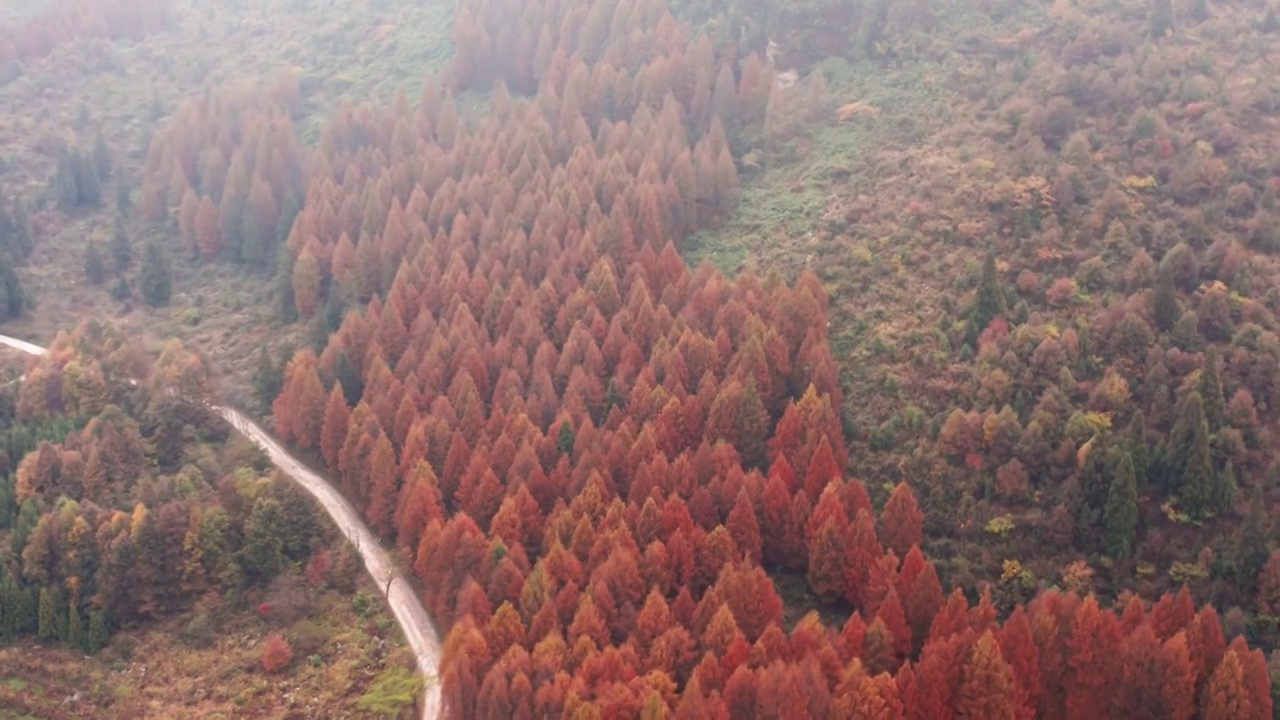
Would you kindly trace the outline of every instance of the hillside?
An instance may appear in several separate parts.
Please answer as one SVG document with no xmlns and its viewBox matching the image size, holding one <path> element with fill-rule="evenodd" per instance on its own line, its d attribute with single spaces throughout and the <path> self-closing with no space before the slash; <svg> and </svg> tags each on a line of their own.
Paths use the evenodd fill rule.
<svg viewBox="0 0 1280 720">
<path fill-rule="evenodd" d="M 174 340 L 154 362 L 113 327 L 93 321 L 57 338 L 47 356 L 26 363 L 21 380 L 3 385 L 3 476 L 0 487 L 0 642 L 0 703 L 7 717 L 163 717 L 175 714 L 277 716 L 286 712 L 363 717 L 413 710 L 418 687 L 411 655 L 402 648 L 391 621 L 373 609 L 382 590 L 360 582 L 359 556 L 289 480 L 263 472 L 267 464 L 253 444 L 229 437 L 219 420 L 199 403 L 208 386 L 202 365 Z"/>
<path fill-rule="evenodd" d="M 1277 20 L 1270 8 L 1242 3 L 983 3 L 591 0 L 506 6 L 468 0 L 453 7 L 267 3 L 243 16 L 196 4 L 148 6 L 169 18 L 141 36 L 56 47 L 0 92 L 38 114 L 14 115 L 0 131 L 15 147 L 1 183 L 14 202 L 0 275 L 14 333 L 46 330 L 79 315 L 117 314 L 141 338 L 183 337 L 236 401 L 269 409 L 277 435 L 329 475 L 377 533 L 409 559 L 432 617 L 447 631 L 442 682 L 447 716 L 757 717 L 1130 716 L 1272 717 L 1271 673 L 1265 655 L 1280 644 L 1280 552 L 1275 551 L 1277 371 L 1275 256 Z M 101 52 L 118 78 L 159 80 L 153 97 L 137 97 L 86 62 Z M 81 111 L 46 80 L 66 74 L 97 102 Z"/>
</svg>

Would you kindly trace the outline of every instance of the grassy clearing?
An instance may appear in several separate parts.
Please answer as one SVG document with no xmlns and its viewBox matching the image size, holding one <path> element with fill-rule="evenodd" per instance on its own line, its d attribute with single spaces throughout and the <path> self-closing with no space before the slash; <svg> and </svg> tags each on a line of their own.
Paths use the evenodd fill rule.
<svg viewBox="0 0 1280 720">
<path fill-rule="evenodd" d="M 101 719 L 195 717 L 207 718 L 270 717 L 384 718 L 414 706 L 420 684 L 412 673 L 412 658 L 395 634 L 395 624 L 373 603 L 361 613 L 354 610 L 351 598 L 333 589 L 317 594 L 308 616 L 281 630 L 295 648 L 293 664 L 279 675 L 266 675 L 259 663 L 264 636 L 275 629 L 251 611 L 218 611 L 213 638 L 206 643 L 180 639 L 193 615 L 171 618 L 142 630 L 119 633 L 105 651 L 89 659 L 76 652 L 30 644 L 0 648 L 0 664 L 6 675 L 0 684 L 0 720 L 28 717 Z M 362 577 L 359 591 L 370 596 L 378 591 Z M 411 689 L 394 682 L 407 674 L 418 684 Z"/>
</svg>

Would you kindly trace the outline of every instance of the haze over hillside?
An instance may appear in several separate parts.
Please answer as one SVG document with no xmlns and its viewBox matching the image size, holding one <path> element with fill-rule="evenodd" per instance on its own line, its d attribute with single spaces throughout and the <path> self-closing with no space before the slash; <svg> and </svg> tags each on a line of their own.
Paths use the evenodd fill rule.
<svg viewBox="0 0 1280 720">
<path fill-rule="evenodd" d="M 1280 670 L 1280 552 L 1275 552 L 1280 375 L 1278 235 L 1280 22 L 1267 2 L 1189 0 L 923 3 L 916 0 L 583 0 L 492 2 L 56 0 L 0 10 L 0 333 L 53 348 L 14 371 L 0 398 L 7 478 L 0 491 L 0 634 L 24 659 L 0 677 L 0 702 L 37 717 L 80 689 L 103 717 L 192 712 L 289 716 L 876 718 L 1273 717 L 1272 676 Z M 355 576 L 362 548 L 343 545 L 292 482 L 304 461 L 337 490 L 393 555 L 421 621 L 394 607 L 410 653 Z M 130 672 L 144 646 L 167 666 L 193 643 L 235 648 L 210 682 L 187 666 L 172 681 L 211 686 L 193 699 L 162 698 Z M 227 426 L 177 396 L 233 406 L 262 418 L 289 452 L 276 478 Z M 436 626 L 443 640 L 439 659 L 419 651 Z M 78 661 L 54 646 L 101 652 Z"/>
</svg>

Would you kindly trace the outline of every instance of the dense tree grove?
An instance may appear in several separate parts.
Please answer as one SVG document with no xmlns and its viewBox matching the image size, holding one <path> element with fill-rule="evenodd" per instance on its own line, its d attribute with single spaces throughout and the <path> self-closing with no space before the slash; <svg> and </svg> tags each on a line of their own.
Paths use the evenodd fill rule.
<svg viewBox="0 0 1280 720">
<path fill-rule="evenodd" d="M 0 74 L 6 64 L 32 61 L 49 55 L 58 45 L 69 42 L 82 42 L 94 39 L 119 40 L 137 40 L 163 27 L 169 15 L 172 0 L 55 0 L 28 17 L 0 29 Z"/>
<path fill-rule="evenodd" d="M 949 596 L 920 548 L 926 519 L 909 485 L 899 484 L 879 512 L 862 482 L 849 478 L 840 386 L 827 335 L 828 300 L 816 276 L 804 272 L 792 287 L 747 272 L 730 281 L 708 267 L 690 271 L 677 252 L 688 233 L 720 223 L 734 207 L 739 180 L 725 121 L 763 126 L 773 88 L 772 71 L 760 57 L 718 54 L 706 35 L 689 33 L 658 0 L 525 5 L 518 14 L 488 3 L 464 2 L 456 18 L 454 63 L 442 78 L 428 78 L 416 109 L 401 95 L 389 108 L 342 108 L 323 132 L 307 169 L 305 200 L 288 230 L 278 275 L 295 311 L 316 326 L 316 347 L 300 350 L 287 365 L 272 411 L 279 436 L 318 457 L 375 530 L 411 557 L 431 611 L 446 628 L 443 686 L 450 717 L 1093 717 L 1145 713 L 1155 717 L 1271 717 L 1270 684 L 1264 656 L 1225 634 L 1213 607 L 1197 610 L 1186 588 L 1149 606 L 1132 596 L 1113 609 L 1077 592 L 1045 591 L 1002 623 L 990 592 L 973 606 L 958 589 Z M 1066 450 L 1080 466 L 1080 518 L 1117 557 L 1133 551 L 1139 482 L 1159 466 L 1199 517 L 1221 512 L 1233 501 L 1231 473 L 1212 449 L 1224 402 L 1199 390 L 1178 402 L 1183 455 L 1145 458 L 1146 440 L 1112 430 L 1107 404 L 1129 392 L 1118 380 L 1099 384 L 1099 409 L 1074 421 L 1083 442 Z M 952 415 L 941 429 L 939 446 L 976 468 L 994 444 L 1013 462 L 1009 411 L 990 423 L 977 413 Z M 973 316 L 974 341 L 984 348 L 1018 321 L 992 256 Z M 785 631 L 782 599 L 768 573 L 803 575 L 815 596 L 850 613 L 841 627 L 827 627 L 813 612 Z M 453 91 L 491 87 L 489 114 L 464 120 Z M 165 197 L 179 224 L 200 214 L 195 195 L 179 180 Z M 151 148 L 155 158 L 214 125 L 173 130 Z M 1000 483 L 1003 493 L 1026 492 L 1028 468 L 1010 466 Z M 1087 588 L 1083 572 L 1067 587 Z"/>
<path fill-rule="evenodd" d="M 201 404 L 209 391 L 203 363 L 173 340 L 153 363 L 139 353 L 117 329 L 93 321 L 55 339 L 47 355 L 29 363 L 16 395 L 4 401 L 3 459 L 8 472 L 0 482 L 0 531 L 8 531 L 9 544 L 0 555 L 0 642 L 28 634 L 94 652 L 106 645 L 111 629 L 182 610 L 211 589 L 234 595 L 305 563 L 323 547 L 324 538 L 308 498 L 285 478 L 260 477 L 253 469 L 220 470 L 226 427 Z"/>
</svg>

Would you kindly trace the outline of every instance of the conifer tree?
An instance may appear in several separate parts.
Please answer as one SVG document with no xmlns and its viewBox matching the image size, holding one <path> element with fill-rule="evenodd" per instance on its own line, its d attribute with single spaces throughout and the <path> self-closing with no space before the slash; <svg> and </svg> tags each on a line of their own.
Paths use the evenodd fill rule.
<svg viewBox="0 0 1280 720">
<path fill-rule="evenodd" d="M 108 177 L 112 171 L 112 160 L 110 151 L 107 145 L 101 129 L 98 129 L 95 136 L 95 140 L 92 154 L 93 164 L 97 177 L 101 179 Z"/>
<path fill-rule="evenodd" d="M 1008 316 L 1007 300 L 998 273 L 994 249 L 989 249 L 984 261 L 980 283 L 974 305 L 970 313 L 968 332 L 969 340 L 974 342 L 996 316 Z"/>
<path fill-rule="evenodd" d="M 1148 482 L 1151 460 L 1151 453 L 1147 443 L 1145 415 L 1140 408 L 1135 413 L 1125 433 L 1125 448 L 1131 459 L 1134 470 L 1135 479 L 1139 485 Z"/>
<path fill-rule="evenodd" d="M 105 614 L 102 610 L 94 610 L 89 613 L 88 627 L 86 639 L 85 648 L 90 654 L 95 654 L 110 643 L 110 634 Z"/>
<path fill-rule="evenodd" d="M 123 216 L 119 215 L 115 219 L 112 238 L 110 245 L 110 250 L 116 274 L 122 274 L 130 267 L 133 261 L 133 251 L 131 242 L 125 226 Z"/>
<path fill-rule="evenodd" d="M 1171 485 L 1177 488 L 1179 497 L 1193 517 L 1203 518 L 1215 508 L 1215 499 L 1218 495 L 1215 489 L 1215 474 L 1212 463 L 1208 424 L 1205 417 L 1203 401 L 1199 392 L 1193 389 L 1183 402 L 1180 416 L 1173 429 L 1170 440 L 1170 453 L 1172 457 L 1172 469 L 1176 481 Z"/>
<path fill-rule="evenodd" d="M 1217 352 L 1211 346 L 1206 353 L 1204 366 L 1201 371 L 1198 388 L 1204 403 L 1204 411 L 1211 435 L 1216 434 L 1221 428 L 1224 422 L 1226 402 L 1219 370 L 1219 364 Z"/>
<path fill-rule="evenodd" d="M 119 216 L 126 217 L 131 217 L 133 212 L 133 203 L 128 183 L 118 180 L 116 184 L 116 210 Z"/>
<path fill-rule="evenodd" d="M 87 634 L 81 614 L 75 603 L 68 603 L 67 630 L 67 635 L 66 640 L 67 644 L 76 649 L 87 649 Z"/>
<path fill-rule="evenodd" d="M 287 323 L 295 322 L 298 318 L 298 311 L 295 304 L 293 282 L 294 262 L 294 256 L 287 244 L 281 244 L 277 253 L 276 262 L 276 273 L 273 282 L 276 317 L 282 322 Z"/>
<path fill-rule="evenodd" d="M 0 252 L 0 320 L 20 316 L 27 305 L 27 296 L 18 277 L 13 258 L 7 253 Z"/>
<path fill-rule="evenodd" d="M 1153 297 L 1153 306 L 1152 311 L 1156 326 L 1160 332 L 1170 332 L 1182 314 L 1177 297 L 1174 274 L 1174 269 L 1171 263 L 1163 262 L 1158 268 Z"/>
<path fill-rule="evenodd" d="M 147 243 L 139 278 L 143 299 L 149 306 L 156 307 L 165 305 L 169 302 L 172 291 L 169 263 L 164 251 L 155 239 Z"/>
<path fill-rule="evenodd" d="M 1119 559 L 1127 558 L 1132 551 L 1138 516 L 1137 494 L 1134 465 L 1130 454 L 1126 452 L 1122 454 L 1109 490 L 1104 513 L 1104 521 L 1106 545 L 1108 554 Z"/>
<path fill-rule="evenodd" d="M 47 587 L 41 587 L 39 591 L 38 622 L 38 636 L 42 639 L 52 639 L 58 637 L 58 627 L 60 623 L 59 615 L 61 611 L 55 591 Z"/>
<path fill-rule="evenodd" d="M 105 263 L 101 252 L 96 242 L 90 241 L 86 250 L 84 264 L 86 275 L 90 282 L 95 285 L 100 285 L 105 281 L 106 275 Z"/>
</svg>

